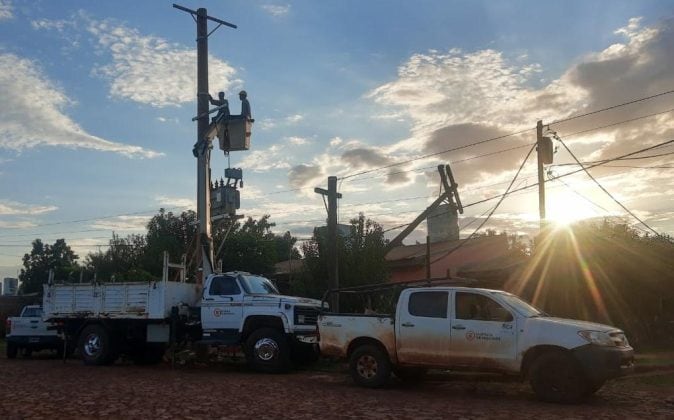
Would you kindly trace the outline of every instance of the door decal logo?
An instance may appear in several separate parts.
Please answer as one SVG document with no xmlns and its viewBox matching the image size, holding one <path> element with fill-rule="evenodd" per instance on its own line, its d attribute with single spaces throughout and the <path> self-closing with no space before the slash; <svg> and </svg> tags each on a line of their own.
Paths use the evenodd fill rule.
<svg viewBox="0 0 674 420">
<path fill-rule="evenodd" d="M 465 336 L 468 341 L 473 341 L 475 338 L 475 333 L 472 331 L 468 331 Z"/>
<path fill-rule="evenodd" d="M 222 316 L 224 312 L 223 310 L 219 308 L 215 308 L 213 311 L 213 315 L 216 317 L 220 317 Z"/>
</svg>

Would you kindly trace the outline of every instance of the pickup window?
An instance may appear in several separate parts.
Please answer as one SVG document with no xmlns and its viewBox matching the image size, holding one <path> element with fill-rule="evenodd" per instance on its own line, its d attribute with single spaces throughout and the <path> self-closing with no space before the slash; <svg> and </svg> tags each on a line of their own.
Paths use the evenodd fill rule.
<svg viewBox="0 0 674 420">
<path fill-rule="evenodd" d="M 448 300 L 448 292 L 425 292 L 415 292 L 410 295 L 408 307 L 409 314 L 413 316 L 435 318 L 447 318 Z"/>
<path fill-rule="evenodd" d="M 498 303 L 486 296 L 474 293 L 456 292 L 456 319 L 502 322 L 511 322 L 513 318 L 512 314 L 506 309 Z"/>
<path fill-rule="evenodd" d="M 30 308 L 25 308 L 22 314 L 21 313 L 21 317 L 42 317 L 42 310 L 41 308 L 33 307 L 32 308 L 28 307 Z"/>
<path fill-rule="evenodd" d="M 242 293 L 234 277 L 226 276 L 219 276 L 212 279 L 209 290 L 209 294 L 213 296 L 218 295 L 238 295 Z"/>
</svg>

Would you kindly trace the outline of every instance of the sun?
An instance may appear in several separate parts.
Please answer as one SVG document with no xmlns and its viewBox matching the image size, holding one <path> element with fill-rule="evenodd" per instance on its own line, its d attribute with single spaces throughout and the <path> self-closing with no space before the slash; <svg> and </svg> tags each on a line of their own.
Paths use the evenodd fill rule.
<svg viewBox="0 0 674 420">
<path fill-rule="evenodd" d="M 548 220 L 560 226 L 564 227 L 581 220 L 600 216 L 603 212 L 597 205 L 582 197 L 572 192 L 556 192 L 555 194 L 551 194 L 547 197 L 546 204 L 546 215 Z"/>
</svg>

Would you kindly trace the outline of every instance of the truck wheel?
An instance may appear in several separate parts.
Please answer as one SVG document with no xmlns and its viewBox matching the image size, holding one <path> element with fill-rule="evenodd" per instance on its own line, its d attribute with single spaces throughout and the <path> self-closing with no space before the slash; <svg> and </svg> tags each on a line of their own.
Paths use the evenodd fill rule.
<svg viewBox="0 0 674 420">
<path fill-rule="evenodd" d="M 84 328 L 80 335 L 79 346 L 80 351 L 84 364 L 89 365 L 107 365 L 113 363 L 117 356 L 112 338 L 107 329 L 99 325 L 90 325 Z"/>
<path fill-rule="evenodd" d="M 14 359 L 17 357 L 19 348 L 18 347 L 15 343 L 11 342 L 7 342 L 6 345 L 6 357 L 9 359 Z"/>
<path fill-rule="evenodd" d="M 587 388 L 585 378 L 580 368 L 577 363 L 571 356 L 560 351 L 545 353 L 538 357 L 533 363 L 531 367 L 530 384 L 534 392 L 539 399 L 544 401 L 558 403 L 576 403 L 582 400 L 587 395 Z"/>
<path fill-rule="evenodd" d="M 376 346 L 370 345 L 364 345 L 359 347 L 352 353 L 349 364 L 351 375 L 355 382 L 360 385 L 371 388 L 376 388 L 384 386 L 390 378 L 391 370 L 391 364 L 386 354 Z"/>
<path fill-rule="evenodd" d="M 410 367 L 398 367 L 393 369 L 395 376 L 405 383 L 410 384 L 416 384 L 424 380 L 427 373 L 427 369 L 422 368 Z"/>
<path fill-rule="evenodd" d="M 23 348 L 23 357 L 26 358 L 31 358 L 33 349 L 27 347 L 25 348 Z"/>
<path fill-rule="evenodd" d="M 139 347 L 141 349 L 132 355 L 134 363 L 138 365 L 152 365 L 160 363 L 163 359 L 164 354 L 166 349 L 165 345 L 161 343 L 147 343 Z"/>
<path fill-rule="evenodd" d="M 278 373 L 287 371 L 290 367 L 290 345 L 286 337 L 281 331 L 271 328 L 262 328 L 253 332 L 246 341 L 245 346 L 245 352 L 248 363 L 253 369 L 260 372 L 273 373 Z"/>
</svg>

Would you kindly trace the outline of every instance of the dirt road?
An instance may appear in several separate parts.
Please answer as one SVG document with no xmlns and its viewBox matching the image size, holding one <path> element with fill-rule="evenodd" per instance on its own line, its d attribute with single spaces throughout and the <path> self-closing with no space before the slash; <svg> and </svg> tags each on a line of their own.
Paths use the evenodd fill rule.
<svg viewBox="0 0 674 420">
<path fill-rule="evenodd" d="M 174 418 L 230 418 L 235 419 L 300 418 L 372 418 L 393 419 L 460 418 L 471 419 L 624 418 L 674 418 L 674 386 L 642 383 L 632 379 L 623 379 L 609 384 L 587 403 L 576 406 L 552 405 L 536 401 L 528 387 L 518 383 L 499 383 L 471 380 L 444 375 L 435 375 L 422 385 L 411 387 L 395 384 L 385 390 L 371 390 L 355 387 L 343 371 L 305 371 L 284 375 L 269 375 L 255 374 L 236 366 L 172 369 L 168 366 L 139 367 L 127 364 L 118 364 L 108 367 L 84 367 L 79 360 L 69 360 L 65 366 L 60 361 L 43 358 L 9 360 L 0 357 L 0 418 L 70 418 L 75 417 Z"/>
</svg>

